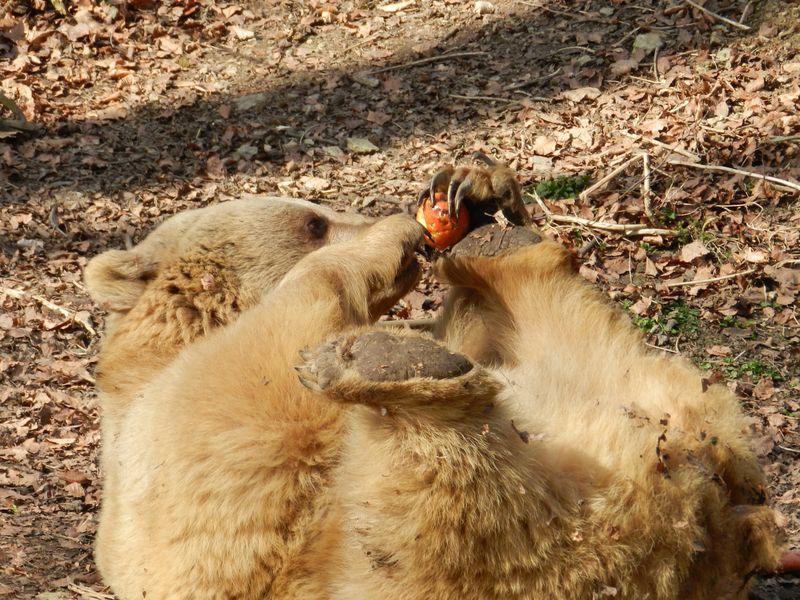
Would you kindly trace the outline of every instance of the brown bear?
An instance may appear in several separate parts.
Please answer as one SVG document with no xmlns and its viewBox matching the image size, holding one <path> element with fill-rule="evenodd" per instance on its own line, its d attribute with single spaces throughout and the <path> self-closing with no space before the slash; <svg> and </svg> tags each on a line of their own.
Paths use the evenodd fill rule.
<svg viewBox="0 0 800 600">
<path fill-rule="evenodd" d="M 250 222 L 230 206 L 192 233 L 181 216 L 124 268 L 99 257 L 86 275 L 95 296 L 120 313 L 111 322 L 98 377 L 104 409 L 104 496 L 97 550 L 102 575 L 120 599 L 342 599 L 645 598 L 660 599 L 733 597 L 744 594 L 751 573 L 776 567 L 778 554 L 773 513 L 763 505 L 763 477 L 747 445 L 746 422 L 733 397 L 722 386 L 705 387 L 694 367 L 646 353 L 634 327 L 577 276 L 568 252 L 548 241 L 495 257 L 455 257 L 439 264 L 439 275 L 453 286 L 434 340 L 413 334 L 393 335 L 368 326 L 416 281 L 418 269 L 412 256 L 423 231 L 401 215 L 359 228 L 356 238 L 310 252 L 268 293 L 275 280 L 259 269 L 259 260 L 276 260 L 266 247 L 254 254 L 236 228 Z M 218 300 L 198 300 L 225 288 Z M 226 259 L 202 260 L 222 252 Z"/>
<path fill-rule="evenodd" d="M 307 202 L 283 199 L 238 200 L 172 216 L 131 251 L 109 251 L 90 261 L 85 276 L 90 293 L 99 304 L 111 311 L 97 372 L 102 411 L 104 494 L 95 553 L 101 574 L 121 598 L 179 598 L 233 597 L 278 588 L 277 577 L 307 542 L 336 447 L 328 438 L 338 434 L 340 408 L 322 405 L 296 382 L 290 367 L 300 349 L 350 325 L 371 322 L 416 283 L 417 267 L 411 256 L 422 229 L 408 218 L 396 218 L 372 228 L 369 218 L 338 213 Z M 294 265 L 294 276 L 282 280 L 279 301 L 268 294 Z M 322 247 L 337 250 L 306 262 Z"/>
<path fill-rule="evenodd" d="M 439 264 L 440 276 L 454 285 L 439 328 L 443 343 L 407 333 L 394 336 L 370 330 L 344 333 L 305 355 L 300 381 L 334 401 L 350 407 L 348 430 L 331 492 L 342 519 L 335 585 L 327 598 L 540 599 L 709 599 L 745 597 L 751 575 L 778 567 L 779 551 L 774 514 L 763 502 L 764 479 L 746 437 L 747 422 L 727 387 L 704 386 L 698 371 L 684 360 L 658 357 L 644 350 L 638 331 L 576 274 L 570 253 L 551 241 L 496 257 L 458 257 Z"/>
</svg>

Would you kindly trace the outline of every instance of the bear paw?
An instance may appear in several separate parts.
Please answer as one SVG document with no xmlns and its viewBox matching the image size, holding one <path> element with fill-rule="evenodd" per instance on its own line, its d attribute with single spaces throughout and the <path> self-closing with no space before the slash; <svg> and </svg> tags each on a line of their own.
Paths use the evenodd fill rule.
<svg viewBox="0 0 800 600">
<path fill-rule="evenodd" d="M 450 352 L 447 348 L 432 340 L 421 336 L 400 336 L 381 331 L 370 331 L 358 335 L 350 334 L 338 337 L 311 351 L 302 351 L 301 356 L 306 362 L 297 368 L 301 382 L 314 391 L 325 391 L 348 373 L 372 382 L 394 382 L 417 378 L 444 379 L 462 376 L 472 370 L 473 366 L 464 356 Z"/>
<path fill-rule="evenodd" d="M 462 355 L 454 353 L 434 340 L 413 334 L 393 334 L 382 331 L 371 330 L 366 332 L 341 335 L 314 349 L 300 352 L 304 363 L 296 367 L 300 382 L 312 391 L 325 393 L 330 399 L 338 402 L 364 404 L 385 409 L 419 406 L 446 405 L 454 407 L 495 394 L 499 388 L 489 375 Z"/>
</svg>

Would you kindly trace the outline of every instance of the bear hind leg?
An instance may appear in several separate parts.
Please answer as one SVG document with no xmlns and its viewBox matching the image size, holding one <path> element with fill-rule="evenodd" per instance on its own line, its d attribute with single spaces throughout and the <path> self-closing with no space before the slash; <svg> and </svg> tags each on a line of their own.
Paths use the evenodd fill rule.
<svg viewBox="0 0 800 600">
<path fill-rule="evenodd" d="M 330 399 L 337 402 L 370 406 L 386 413 L 398 415 L 423 412 L 445 416 L 441 411 L 455 418 L 473 406 L 490 401 L 499 392 L 499 385 L 488 373 L 465 357 L 452 352 L 445 346 L 429 338 L 413 334 L 389 333 L 378 329 L 343 334 L 314 349 L 302 352 L 303 363 L 296 367 L 301 383 L 312 390 L 323 393 Z"/>
</svg>

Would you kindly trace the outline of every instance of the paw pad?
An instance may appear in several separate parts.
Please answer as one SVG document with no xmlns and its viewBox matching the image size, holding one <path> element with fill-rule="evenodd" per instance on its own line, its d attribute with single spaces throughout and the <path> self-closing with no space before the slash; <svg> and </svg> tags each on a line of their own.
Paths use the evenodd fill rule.
<svg viewBox="0 0 800 600">
<path fill-rule="evenodd" d="M 309 388 L 319 391 L 327 389 L 348 371 L 369 382 L 397 382 L 415 378 L 447 379 L 458 377 L 472 371 L 473 364 L 464 356 L 450 352 L 447 348 L 430 339 L 418 336 L 400 336 L 381 331 L 370 331 L 359 335 L 346 335 L 335 339 L 313 350 L 300 353 L 306 363 L 297 368 L 301 382 Z"/>
</svg>

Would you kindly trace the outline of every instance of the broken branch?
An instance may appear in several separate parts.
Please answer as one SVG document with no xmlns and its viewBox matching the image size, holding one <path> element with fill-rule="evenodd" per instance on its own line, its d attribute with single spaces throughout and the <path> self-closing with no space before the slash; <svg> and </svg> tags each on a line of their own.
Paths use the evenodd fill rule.
<svg viewBox="0 0 800 600">
<path fill-rule="evenodd" d="M 668 229 L 652 228 L 642 224 L 623 224 L 613 223 L 591 220 L 580 217 L 569 215 L 561 215 L 553 213 L 549 210 L 537 193 L 533 192 L 532 196 L 543 211 L 547 220 L 558 223 L 568 223 L 611 232 L 623 233 L 625 235 L 635 235 L 639 236 L 654 235 L 674 236 L 677 232 Z"/>
<path fill-rule="evenodd" d="M 739 272 L 717 277 L 691 281 L 686 281 L 665 283 L 663 287 L 671 287 L 688 286 L 706 284 L 731 279 L 739 276 L 743 276 L 751 274 L 755 272 L 755 269 L 749 269 L 742 272 Z"/>
<path fill-rule="evenodd" d="M 748 177 L 759 179 L 769 182 L 781 187 L 800 193 L 800 184 L 790 181 L 750 171 L 717 165 L 710 165 L 688 162 L 675 159 L 670 159 L 667 164 L 689 167 L 698 169 L 742 175 Z"/>
<path fill-rule="evenodd" d="M 684 0 L 685 3 L 715 19 L 730 25 L 744 31 L 750 31 L 751 27 L 725 17 L 713 12 L 692 0 Z"/>
<path fill-rule="evenodd" d="M 379 327 L 386 328 L 397 327 L 401 327 L 405 329 L 409 329 L 432 330 L 435 324 L 435 319 L 428 318 L 426 319 L 403 319 L 380 321 L 376 323 Z"/>
<path fill-rule="evenodd" d="M 16 299 L 23 299 L 27 297 L 32 299 L 39 303 L 46 308 L 67 318 L 78 324 L 88 333 L 93 336 L 97 335 L 96 331 L 88 321 L 79 316 L 74 312 L 55 304 L 43 297 L 26 291 L 3 287 L 0 287 L 0 294 L 4 294 Z"/>
<path fill-rule="evenodd" d="M 451 59 L 464 57 L 484 55 L 488 54 L 487 52 L 479 51 L 474 51 L 470 52 L 463 52 L 446 54 L 417 60 L 406 63 L 381 68 L 369 71 L 366 74 L 370 75 L 417 66 L 434 62 L 442 61 Z"/>
<path fill-rule="evenodd" d="M 639 154 L 630 158 L 601 179 L 579 194 L 580 201 L 586 202 L 591 194 L 596 191 L 605 187 L 606 184 L 626 169 L 632 163 L 640 159 Z"/>
</svg>

